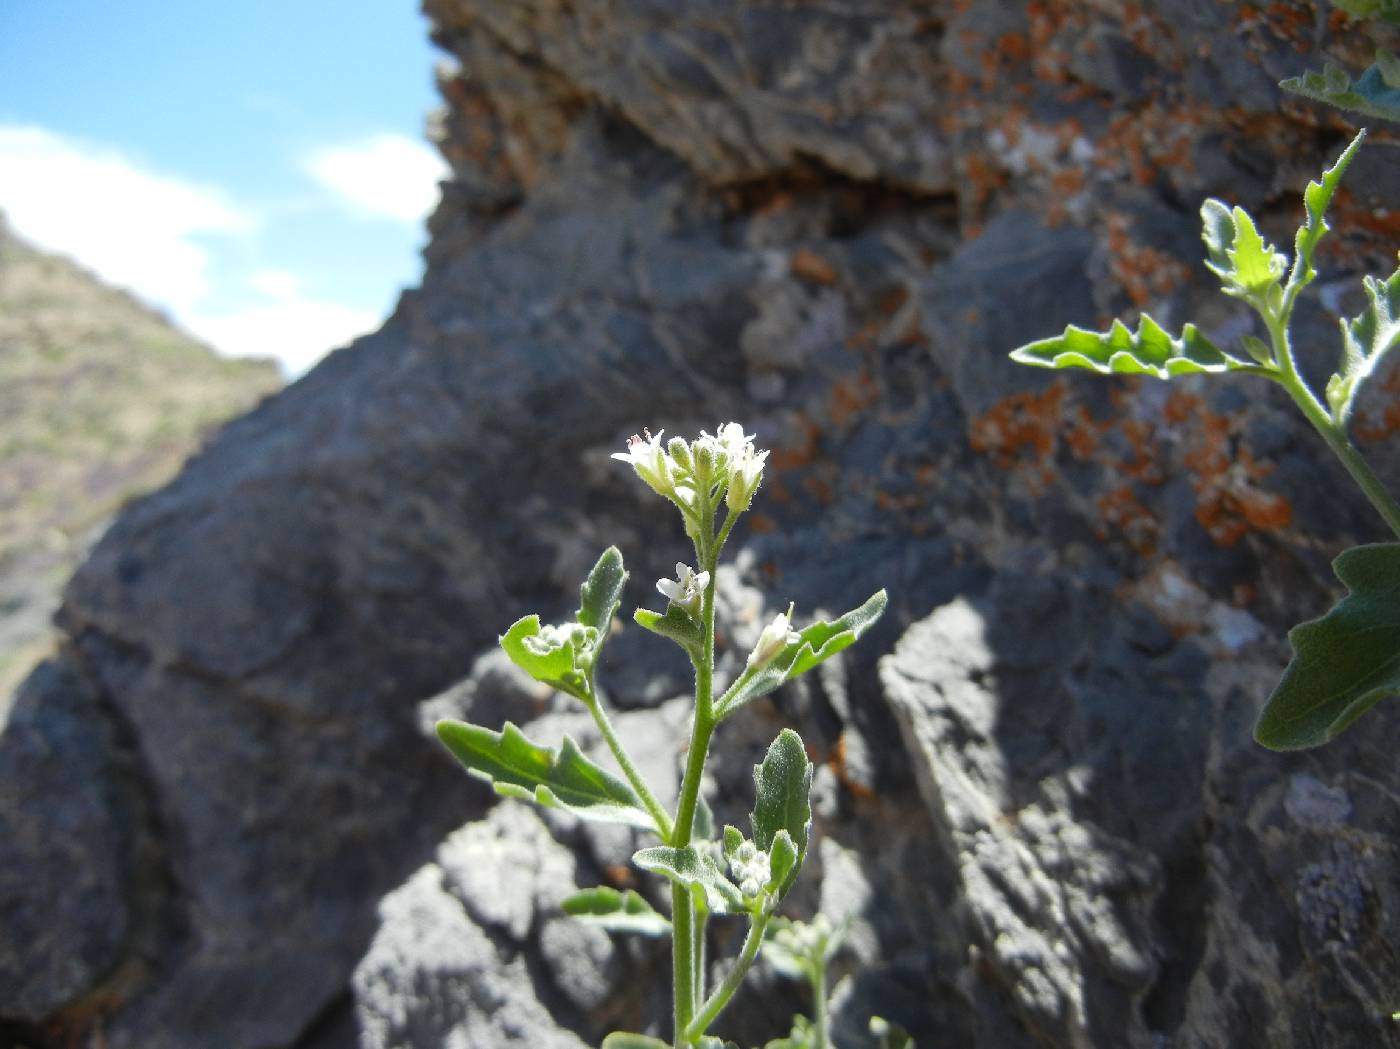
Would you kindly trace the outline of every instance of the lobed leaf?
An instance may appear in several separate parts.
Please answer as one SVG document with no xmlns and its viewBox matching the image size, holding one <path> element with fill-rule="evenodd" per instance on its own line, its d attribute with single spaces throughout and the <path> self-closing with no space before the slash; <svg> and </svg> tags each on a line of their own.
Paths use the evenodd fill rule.
<svg viewBox="0 0 1400 1049">
<path fill-rule="evenodd" d="M 1391 52 L 1380 50 L 1371 64 L 1354 82 L 1342 67 L 1330 62 L 1326 63 L 1322 72 L 1309 70 L 1301 76 L 1282 80 L 1279 88 L 1313 100 L 1372 117 L 1400 122 L 1400 61 Z"/>
<path fill-rule="evenodd" d="M 1316 247 L 1330 227 L 1325 218 L 1325 213 L 1347 169 L 1366 136 L 1366 130 L 1362 129 L 1353 139 L 1330 168 L 1323 172 L 1320 180 L 1309 182 L 1304 192 L 1306 221 L 1298 230 L 1295 241 L 1295 281 L 1302 285 L 1309 284 L 1315 275 L 1314 258 Z"/>
<path fill-rule="evenodd" d="M 613 616 L 620 605 L 625 584 L 628 577 L 620 551 L 614 546 L 604 551 L 580 589 L 581 601 L 576 617 L 579 623 L 597 629 L 599 649 L 607 636 Z"/>
<path fill-rule="evenodd" d="M 1241 207 L 1230 208 L 1218 200 L 1208 199 L 1201 206 L 1202 237 L 1207 249 L 1206 266 L 1222 280 L 1222 289 L 1226 294 L 1245 299 L 1265 300 L 1276 289 L 1287 268 L 1288 259 L 1260 236 L 1251 216 Z"/>
<path fill-rule="evenodd" d="M 1350 320 L 1341 321 L 1343 348 L 1341 369 L 1327 382 L 1326 395 L 1335 419 L 1344 423 L 1350 413 L 1352 404 L 1362 384 L 1369 378 L 1386 354 L 1400 344 L 1400 267 L 1385 282 L 1369 275 L 1363 279 L 1363 286 L 1368 302 L 1366 309 Z"/>
<path fill-rule="evenodd" d="M 655 824 L 630 786 L 584 756 L 570 737 L 565 737 L 558 751 L 532 744 L 514 724 L 507 722 L 501 732 L 445 718 L 435 725 L 439 738 L 472 775 L 491 783 L 498 794 L 529 800 L 546 807 L 562 809 L 587 819 L 623 823 L 650 830 Z"/>
<path fill-rule="evenodd" d="M 778 881 L 777 894 L 780 900 L 791 887 L 805 858 L 811 823 L 810 792 L 813 770 L 800 737 L 792 729 L 784 729 L 772 743 L 762 763 L 754 767 L 755 805 L 751 817 L 754 844 L 759 848 L 770 853 L 770 860 L 775 859 L 778 851 L 795 848 L 796 855 L 783 861 L 787 869 Z M 790 841 L 775 850 L 775 844 L 781 832 L 785 832 Z"/>
<path fill-rule="evenodd" d="M 533 678 L 586 701 L 591 694 L 582 664 L 580 650 L 571 639 L 575 631 L 586 634 L 590 628 L 584 626 L 557 628 L 548 628 L 556 637 L 549 641 L 537 615 L 532 614 L 517 620 L 499 640 L 499 645 L 513 662 Z M 592 643 L 596 649 L 597 638 Z"/>
<path fill-rule="evenodd" d="M 717 702 L 715 711 L 723 719 L 751 700 L 773 691 L 787 681 L 809 670 L 855 643 L 882 615 L 887 603 L 887 592 L 882 589 L 873 595 L 863 604 L 833 621 L 817 621 L 798 632 L 798 639 L 766 665 L 756 670 L 748 667 Z"/>
<path fill-rule="evenodd" d="M 1382 698 L 1400 692 L 1400 543 L 1364 545 L 1344 551 L 1332 564 L 1339 579 L 1351 592 L 1322 618 L 1300 624 L 1288 632 L 1294 655 L 1256 723 L 1254 734 L 1256 741 L 1273 750 L 1302 749 L 1326 743 Z"/>
<path fill-rule="evenodd" d="M 711 851 L 691 845 L 680 848 L 669 846 L 656 846 L 643 849 L 634 854 L 633 861 L 641 868 L 662 875 L 694 892 L 698 890 L 703 896 L 704 903 L 712 913 L 742 913 L 746 911 L 742 894 L 721 870 Z"/>
<path fill-rule="evenodd" d="M 670 936 L 671 924 L 667 918 L 655 911 L 647 900 L 634 890 L 619 891 L 606 885 L 580 891 L 565 898 L 561 905 L 566 914 L 598 925 L 610 931 L 633 933 L 650 936 Z"/>
<path fill-rule="evenodd" d="M 1116 319 L 1108 333 L 1097 333 L 1070 325 L 1062 335 L 1031 343 L 1014 350 L 1010 357 L 1019 363 L 1056 369 L 1085 368 L 1104 374 L 1140 374 L 1166 380 L 1173 376 L 1191 373 L 1214 373 L 1255 367 L 1222 352 L 1192 324 L 1185 324 L 1180 338 L 1173 338 L 1148 315 L 1142 314 L 1135 333 Z"/>
</svg>

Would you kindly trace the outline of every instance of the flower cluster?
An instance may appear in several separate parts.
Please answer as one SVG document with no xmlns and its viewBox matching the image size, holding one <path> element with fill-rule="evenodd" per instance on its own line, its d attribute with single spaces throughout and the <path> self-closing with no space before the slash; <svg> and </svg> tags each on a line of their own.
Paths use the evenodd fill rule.
<svg viewBox="0 0 1400 1049">
<path fill-rule="evenodd" d="M 758 849 L 753 842 L 744 841 L 738 847 L 730 861 L 731 872 L 745 898 L 755 900 L 772 879 L 769 854 Z"/>
<path fill-rule="evenodd" d="M 645 483 L 660 495 L 674 502 L 687 514 L 708 513 L 716 509 L 722 496 L 730 512 L 739 513 L 747 510 L 760 483 L 768 451 L 755 451 L 752 435 L 746 435 L 738 422 L 722 424 L 714 436 L 704 431 L 693 443 L 676 436 L 663 444 L 664 430 L 654 436 L 647 430 L 629 438 L 627 452 L 614 454 L 613 458 L 629 463 Z"/>
</svg>

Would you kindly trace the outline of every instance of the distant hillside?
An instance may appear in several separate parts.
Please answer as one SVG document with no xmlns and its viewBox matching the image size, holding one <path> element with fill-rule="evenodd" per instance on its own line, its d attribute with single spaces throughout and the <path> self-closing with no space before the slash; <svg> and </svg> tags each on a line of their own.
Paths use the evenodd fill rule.
<svg viewBox="0 0 1400 1049">
<path fill-rule="evenodd" d="M 8 230 L 0 216 L 0 725 L 15 687 L 51 643 L 49 620 L 64 582 L 112 513 L 125 501 L 168 480 L 214 426 L 246 410 L 282 384 L 276 366 L 270 361 L 222 359 L 127 294 L 108 287 L 72 262 L 34 249 Z"/>
</svg>

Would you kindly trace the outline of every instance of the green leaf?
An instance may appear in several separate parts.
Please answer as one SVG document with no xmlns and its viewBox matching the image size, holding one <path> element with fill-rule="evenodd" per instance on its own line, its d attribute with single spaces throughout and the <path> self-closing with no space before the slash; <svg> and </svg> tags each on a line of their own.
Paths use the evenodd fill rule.
<svg viewBox="0 0 1400 1049">
<path fill-rule="evenodd" d="M 771 888 L 778 890 L 791 883 L 795 879 L 800 860 L 797 848 L 787 829 L 780 829 L 775 836 L 770 851 Z"/>
<path fill-rule="evenodd" d="M 595 628 L 598 632 L 598 649 L 607 636 L 613 616 L 620 605 L 627 576 L 620 551 L 614 546 L 605 550 L 581 587 L 581 604 L 575 616 L 581 625 Z"/>
<path fill-rule="evenodd" d="M 570 624 L 559 627 L 542 627 L 538 615 L 532 614 L 518 619 L 499 640 L 500 646 L 514 663 L 533 678 L 587 701 L 590 694 L 586 670 L 591 664 L 592 652 L 598 642 L 598 632 L 589 626 Z"/>
<path fill-rule="evenodd" d="M 713 1036 L 702 1036 L 697 1043 L 698 1049 L 741 1049 L 736 1043 Z"/>
<path fill-rule="evenodd" d="M 1342 67 L 1330 62 L 1326 63 L 1322 72 L 1309 70 L 1301 76 L 1283 80 L 1279 85 L 1282 89 L 1310 99 L 1364 115 L 1392 121 L 1400 121 L 1400 63 L 1392 53 L 1383 50 L 1378 52 L 1374 62 L 1354 82 Z"/>
<path fill-rule="evenodd" d="M 1218 200 L 1209 199 L 1201 206 L 1202 238 L 1208 248 L 1206 266 L 1222 280 L 1222 291 L 1235 297 L 1267 301 L 1270 293 L 1277 285 L 1287 268 L 1288 259 L 1261 238 L 1250 215 L 1238 206 L 1231 209 Z"/>
<path fill-rule="evenodd" d="M 632 933 L 657 937 L 671 935 L 671 923 L 667 918 L 655 911 L 645 898 L 633 890 L 619 891 L 605 885 L 581 891 L 565 898 L 561 905 L 566 914 L 601 926 L 609 931 Z"/>
<path fill-rule="evenodd" d="M 1104 374 L 1140 374 L 1165 380 L 1177 375 L 1251 369 L 1255 366 L 1231 356 L 1219 349 L 1192 324 L 1186 324 L 1179 339 L 1171 337 L 1149 316 L 1143 313 L 1135 333 L 1116 319 L 1108 333 L 1096 333 L 1070 325 L 1062 335 L 1031 343 L 1014 350 L 1010 357 L 1019 363 L 1056 369 L 1085 368 Z"/>
<path fill-rule="evenodd" d="M 1341 368 L 1328 380 L 1326 395 L 1335 419 L 1344 425 L 1350 414 L 1356 395 L 1387 353 L 1400 344 L 1400 267 L 1385 282 L 1368 275 L 1363 280 L 1363 287 L 1369 304 L 1360 315 L 1340 324 L 1343 346 Z"/>
<path fill-rule="evenodd" d="M 701 657 L 703 646 L 703 635 L 699 624 L 678 605 L 670 604 L 665 615 L 649 609 L 637 609 L 634 613 L 634 620 L 643 628 L 679 643 L 697 662 Z"/>
<path fill-rule="evenodd" d="M 755 806 L 751 816 L 754 843 L 763 850 L 772 853 L 779 831 L 786 831 L 790 839 L 789 846 L 796 846 L 796 858 L 778 886 L 778 898 L 782 898 L 791 887 L 805 858 L 811 822 L 810 791 L 813 770 L 800 737 L 792 729 L 784 729 L 772 743 L 762 763 L 754 767 Z"/>
<path fill-rule="evenodd" d="M 1381 699 L 1400 691 L 1400 543 L 1359 546 L 1343 552 L 1333 563 L 1334 571 L 1350 593 L 1322 618 L 1300 624 L 1288 632 L 1294 655 L 1259 718 L 1254 731 L 1255 740 L 1273 750 L 1303 749 L 1327 742 Z"/>
<path fill-rule="evenodd" d="M 1348 167 L 1365 138 L 1367 132 L 1363 128 L 1343 151 L 1331 168 L 1326 170 L 1319 181 L 1310 181 L 1304 192 L 1306 221 L 1298 230 L 1295 241 L 1295 281 L 1304 286 L 1312 281 L 1315 275 L 1314 260 L 1316 247 L 1330 227 L 1325 218 L 1325 214 Z"/>
<path fill-rule="evenodd" d="M 567 735 L 558 751 L 532 744 L 514 724 L 507 722 L 500 733 L 472 724 L 446 719 L 437 722 L 436 729 L 439 738 L 472 775 L 491 783 L 498 794 L 536 802 L 545 807 L 563 809 L 585 818 L 651 829 L 655 825 L 630 786 L 584 756 Z"/>
<path fill-rule="evenodd" d="M 670 1049 L 670 1043 L 652 1037 L 634 1033 L 624 1032 L 613 1032 L 604 1038 L 601 1049 Z"/>
<path fill-rule="evenodd" d="M 716 713 L 721 718 L 726 717 L 751 700 L 773 691 L 787 681 L 809 670 L 853 644 L 880 618 L 887 604 L 887 592 L 882 589 L 873 595 L 863 604 L 833 621 L 816 621 L 797 633 L 799 638 L 766 665 L 758 669 L 746 668 L 715 705 Z"/>
<path fill-rule="evenodd" d="M 746 909 L 741 891 L 721 871 L 711 851 L 691 845 L 683 848 L 656 846 L 643 849 L 634 854 L 633 861 L 643 869 L 660 874 L 677 883 L 702 892 L 706 906 L 714 913 L 743 913 Z"/>
</svg>

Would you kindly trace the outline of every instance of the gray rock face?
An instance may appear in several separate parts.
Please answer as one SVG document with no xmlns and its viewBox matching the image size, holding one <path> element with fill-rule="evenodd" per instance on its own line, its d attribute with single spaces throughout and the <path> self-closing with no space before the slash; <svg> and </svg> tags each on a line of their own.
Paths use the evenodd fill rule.
<svg viewBox="0 0 1400 1049">
<path fill-rule="evenodd" d="M 782 724 L 797 723 L 816 760 L 818 845 L 793 907 L 859 913 L 835 1018 L 842 1044 L 858 1048 L 871 1011 L 901 1022 L 927 1046 L 1397 1046 L 1394 1009 L 1396 716 L 1383 709 L 1324 751 L 1280 758 L 1252 747 L 1248 726 L 1285 660 L 1284 629 L 1332 600 L 1331 555 L 1384 532 L 1280 392 L 1244 380 L 1108 383 L 1021 370 L 1004 356 L 1016 343 L 1146 306 L 1173 328 L 1189 317 L 1226 339 L 1242 318 L 1205 280 L 1193 215 L 1206 193 L 1247 204 L 1286 245 L 1302 188 L 1341 147 L 1329 115 L 1279 102 L 1275 81 L 1341 44 L 1322 9 L 1198 3 L 701 4 L 678 14 L 630 0 L 429 0 L 436 39 L 454 55 L 439 132 L 454 174 L 433 221 L 428 273 L 387 323 L 224 432 L 172 485 L 126 510 L 69 587 L 61 617 L 70 643 L 0 739 L 0 915 L 42 937 L 0 936 L 0 1028 L 40 1042 L 151 1049 L 594 1043 L 602 1030 L 665 1025 L 639 974 L 656 959 L 565 924 L 546 901 L 557 889 L 625 877 L 631 836 L 573 829 L 551 817 L 517 842 L 485 811 L 490 800 L 421 731 L 428 713 L 522 721 L 546 743 L 579 719 L 480 655 L 519 614 L 567 615 L 598 551 L 616 542 L 633 572 L 627 604 L 642 603 L 687 547 L 672 521 L 610 454 L 642 426 L 684 433 L 738 417 L 774 455 L 724 581 L 721 661 L 731 668 L 772 609 L 835 613 L 888 585 L 890 612 L 847 658 L 729 723 L 715 750 L 716 816 L 742 821 L 752 763 Z M 673 775 L 685 717 L 663 701 L 686 690 L 686 665 L 634 629 L 612 642 L 602 674 L 658 775 Z M 1363 152 L 1376 180 L 1337 209 L 1331 280 L 1393 264 L 1392 143 Z M 725 1015 L 725 1033 L 750 1045 L 783 1032 L 802 991 L 773 981 Z M 1330 367 L 1340 284 L 1300 321 L 1309 374 Z M 1386 476 L 1400 476 L 1380 388 L 1358 420 L 1366 451 Z M 491 871 L 523 865 L 535 873 L 494 892 Z"/>
</svg>

